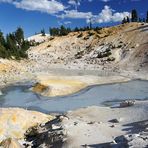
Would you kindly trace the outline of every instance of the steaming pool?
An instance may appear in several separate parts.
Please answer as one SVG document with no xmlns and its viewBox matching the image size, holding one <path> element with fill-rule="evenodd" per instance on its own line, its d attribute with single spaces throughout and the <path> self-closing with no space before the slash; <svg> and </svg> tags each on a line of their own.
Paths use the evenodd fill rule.
<svg viewBox="0 0 148 148">
<path fill-rule="evenodd" d="M 141 100 L 148 99 L 148 81 L 140 80 L 133 80 L 128 82 L 98 85 L 90 86 L 74 94 L 65 96 L 57 97 L 46 97 L 42 96 L 30 91 L 29 88 L 33 85 L 28 83 L 24 84 L 15 84 L 2 89 L 2 93 L 3 93 L 0 97 L 0 106 L 3 107 L 19 107 L 27 109 L 32 110 L 40 111 L 45 113 L 54 112 L 65 112 L 71 110 L 77 109 L 78 108 L 96 105 L 100 106 L 109 105 L 113 105 L 123 100 L 130 99 L 136 99 Z"/>
</svg>

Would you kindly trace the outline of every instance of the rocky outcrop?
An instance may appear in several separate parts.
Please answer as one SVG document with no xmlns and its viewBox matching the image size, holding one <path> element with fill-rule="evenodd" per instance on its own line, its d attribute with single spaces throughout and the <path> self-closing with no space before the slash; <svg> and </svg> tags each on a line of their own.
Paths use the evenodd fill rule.
<svg viewBox="0 0 148 148">
<path fill-rule="evenodd" d="M 131 100 L 127 100 L 125 101 L 124 101 L 120 103 L 120 107 L 129 107 L 134 105 L 135 103 L 135 101 L 133 100 L 129 101 Z"/>
<path fill-rule="evenodd" d="M 55 119 L 48 122 L 43 125 L 36 126 L 32 128 L 31 128 L 27 131 L 25 135 L 26 143 L 31 143 L 31 147 L 38 147 L 43 148 L 41 147 L 48 148 L 62 148 L 63 143 L 66 141 L 66 131 L 62 128 L 61 121 L 61 117 L 59 116 L 58 115 Z M 29 146 L 28 144 L 24 144 L 25 146 Z"/>
<path fill-rule="evenodd" d="M 137 132 L 133 134 L 129 134 L 116 137 L 115 140 L 116 144 L 114 145 L 117 147 L 121 146 L 126 147 L 140 147 L 138 148 L 147 147 L 148 145 L 148 129 L 147 131 L 146 127 L 148 127 L 148 124 L 146 124 L 144 129 L 142 126 L 141 129 L 142 127 L 142 132 Z"/>
<path fill-rule="evenodd" d="M 40 94 L 43 94 L 44 92 L 49 90 L 48 86 L 46 86 L 40 83 L 37 83 L 33 86 L 32 91 L 33 91 Z"/>
<path fill-rule="evenodd" d="M 1 142 L 6 139 L 9 138 L 19 139 L 24 138 L 24 134 L 28 128 L 35 126 L 42 123 L 45 123 L 53 118 L 52 116 L 41 113 L 34 111 L 30 111 L 22 109 L 16 108 L 6 108 L 8 109 L 3 108 L 1 109 L 0 110 L 0 142 Z"/>
</svg>

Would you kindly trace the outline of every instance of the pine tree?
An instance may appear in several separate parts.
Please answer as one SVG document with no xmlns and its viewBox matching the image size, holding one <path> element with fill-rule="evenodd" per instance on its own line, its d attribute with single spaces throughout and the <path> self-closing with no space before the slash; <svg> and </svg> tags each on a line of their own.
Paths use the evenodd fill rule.
<svg viewBox="0 0 148 148">
<path fill-rule="evenodd" d="M 89 23 L 89 28 L 91 31 L 92 27 L 92 19 L 90 17 L 89 21 L 90 25 Z"/>
<path fill-rule="evenodd" d="M 71 28 L 67 28 L 67 32 L 70 33 L 71 32 Z"/>
<path fill-rule="evenodd" d="M 6 37 L 6 43 L 7 49 L 9 49 L 11 53 L 15 53 L 13 52 L 17 50 L 17 44 L 15 39 L 15 35 L 11 33 L 9 33 Z"/>
<path fill-rule="evenodd" d="M 142 20 L 143 19 L 139 18 L 139 22 L 142 22 Z"/>
<path fill-rule="evenodd" d="M 20 48 L 24 40 L 24 33 L 23 29 L 19 27 L 18 29 L 17 27 L 17 29 L 14 34 L 15 34 L 15 39 L 17 43 L 18 46 L 19 44 L 19 48 Z"/>
<path fill-rule="evenodd" d="M 5 46 L 5 39 L 2 32 L 0 30 L 0 44 L 4 46 Z"/>
<path fill-rule="evenodd" d="M 144 17 L 142 21 L 143 22 L 144 22 L 145 24 L 146 20 Z"/>
<path fill-rule="evenodd" d="M 5 47 L 0 43 L 0 57 L 3 58 L 8 58 L 9 56 L 8 52 L 7 52 Z"/>
<path fill-rule="evenodd" d="M 134 22 L 138 22 L 138 15 L 136 9 L 133 9 L 131 15 L 131 21 Z"/>
<path fill-rule="evenodd" d="M 63 36 L 67 35 L 68 33 L 66 28 L 62 25 L 60 28 L 60 35 Z"/>
<path fill-rule="evenodd" d="M 125 17 L 124 17 L 122 21 L 122 24 L 125 24 L 127 21 Z"/>
<path fill-rule="evenodd" d="M 130 21 L 129 17 L 127 16 L 126 22 L 129 23 Z"/>
<path fill-rule="evenodd" d="M 147 10 L 146 22 L 148 23 L 148 12 Z"/>
<path fill-rule="evenodd" d="M 79 28 L 77 27 L 75 27 L 74 32 L 78 32 L 79 30 Z"/>
<path fill-rule="evenodd" d="M 50 28 L 49 31 L 51 36 L 59 36 L 60 34 L 60 29 L 58 28 Z"/>
<path fill-rule="evenodd" d="M 45 30 L 43 28 L 41 31 L 42 36 L 45 36 Z"/>
</svg>

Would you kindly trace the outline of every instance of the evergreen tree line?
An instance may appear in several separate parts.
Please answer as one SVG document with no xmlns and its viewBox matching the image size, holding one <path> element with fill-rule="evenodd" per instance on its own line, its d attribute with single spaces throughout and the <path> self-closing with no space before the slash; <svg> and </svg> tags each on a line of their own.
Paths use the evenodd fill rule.
<svg viewBox="0 0 148 148">
<path fill-rule="evenodd" d="M 50 35 L 53 36 L 64 36 L 69 34 L 67 33 L 74 32 L 83 31 L 87 31 L 93 29 L 94 30 L 98 30 L 102 28 L 100 27 L 96 27 L 92 28 L 91 26 L 81 27 L 80 28 L 76 27 L 74 29 L 68 28 L 66 28 L 66 27 L 62 25 L 59 29 L 58 27 L 56 28 L 54 27 L 49 29 Z M 41 31 L 42 35 L 43 35 L 43 34 Z"/>
<path fill-rule="evenodd" d="M 27 58 L 27 54 L 26 52 L 29 48 L 30 47 L 30 43 L 24 39 L 24 33 L 23 29 L 19 27 L 15 32 L 7 34 L 5 38 L 3 34 L 0 30 L 0 57 L 3 58 L 11 58 L 18 59 L 18 60 L 22 58 Z"/>
<path fill-rule="evenodd" d="M 136 9 L 133 9 L 131 13 L 131 20 L 128 16 L 126 17 L 122 20 L 122 24 L 128 23 L 131 22 L 144 22 L 148 23 L 148 10 L 147 13 L 146 18 L 142 18 L 138 17 L 138 14 Z"/>
<path fill-rule="evenodd" d="M 62 36 L 66 35 L 71 32 L 72 32 L 71 28 L 67 28 L 62 25 L 60 28 L 58 28 L 54 27 L 49 29 L 50 35 L 53 36 Z"/>
</svg>

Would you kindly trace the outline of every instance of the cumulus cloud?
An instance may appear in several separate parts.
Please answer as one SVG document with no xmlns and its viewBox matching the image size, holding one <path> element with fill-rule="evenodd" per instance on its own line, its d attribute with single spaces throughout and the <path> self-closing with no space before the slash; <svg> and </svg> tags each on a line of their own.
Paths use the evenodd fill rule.
<svg viewBox="0 0 148 148">
<path fill-rule="evenodd" d="M 108 6 L 106 6 L 108 5 L 104 6 L 103 10 L 97 15 L 93 15 L 92 12 L 81 12 L 77 10 L 65 10 L 63 14 L 59 15 L 56 16 L 63 19 L 67 18 L 74 19 L 86 19 L 86 22 L 89 23 L 91 19 L 92 23 L 104 23 L 115 22 L 119 22 L 123 20 L 123 18 L 129 16 L 130 18 L 130 13 L 128 12 L 117 12 Z"/>
<path fill-rule="evenodd" d="M 32 11 L 36 11 L 45 12 L 50 14 L 54 14 L 60 12 L 60 11 L 64 11 L 65 7 L 63 4 L 55 0 L 49 0 L 51 1 L 47 0 L 23 0 L 19 1 L 13 0 L 0 0 L 0 2 L 4 2 L 11 3 L 17 7 L 18 8 L 19 8 Z"/>
<path fill-rule="evenodd" d="M 104 9 L 97 15 L 94 15 L 92 19 L 93 23 L 102 23 L 115 22 L 119 22 L 123 20 L 123 18 L 129 16 L 130 18 L 130 13 L 128 12 L 114 12 L 116 11 L 110 8 L 110 7 L 106 5 L 105 7 L 104 5 Z"/>
<path fill-rule="evenodd" d="M 106 5 L 106 7 L 105 5 L 102 11 L 101 9 L 101 12 L 96 15 L 95 15 L 91 12 L 83 12 L 76 10 L 78 9 L 73 9 L 71 10 L 63 5 L 62 3 L 57 0 L 0 0 L 0 2 L 10 3 L 14 5 L 18 8 L 19 8 L 32 11 L 37 11 L 44 12 L 50 14 L 54 14 L 59 18 L 66 19 L 64 18 L 77 19 L 86 19 L 86 22 L 90 22 L 91 19 L 92 23 L 103 23 L 114 22 L 118 22 L 122 21 L 124 17 L 130 16 L 130 13 L 128 12 L 117 12 L 110 7 Z M 69 0 L 68 3 L 72 5 L 80 5 L 81 0 Z M 106 2 L 110 0 L 100 0 Z M 86 1 L 90 1 L 92 0 L 88 0 Z M 59 13 L 60 12 L 62 13 Z"/>
</svg>

